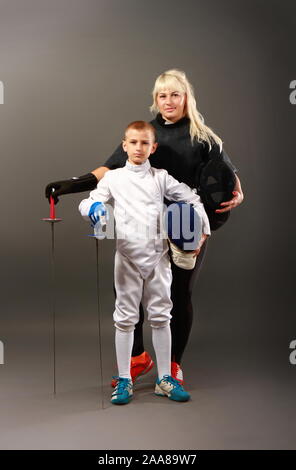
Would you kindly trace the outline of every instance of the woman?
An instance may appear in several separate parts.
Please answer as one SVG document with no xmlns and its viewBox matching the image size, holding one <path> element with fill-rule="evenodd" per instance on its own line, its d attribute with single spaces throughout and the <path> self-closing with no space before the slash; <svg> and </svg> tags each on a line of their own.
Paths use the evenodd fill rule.
<svg viewBox="0 0 296 470">
<path fill-rule="evenodd" d="M 229 158 L 222 148 L 222 141 L 204 122 L 203 118 L 197 109 L 193 89 L 184 72 L 174 69 L 165 72 L 158 77 L 155 83 L 153 91 L 153 103 L 150 109 L 157 114 L 155 119 L 150 122 L 156 128 L 158 147 L 156 151 L 149 159 L 152 166 L 165 169 L 177 180 L 185 183 L 199 192 L 199 182 L 202 168 L 209 159 L 218 156 L 236 172 L 237 170 L 232 164 Z M 172 263 L 172 270 L 173 278 L 171 290 L 171 297 L 173 304 L 171 324 L 172 342 L 172 376 L 183 384 L 183 373 L 180 366 L 183 354 L 186 347 L 191 329 L 193 317 L 193 310 L 191 298 L 193 285 L 201 269 L 208 243 L 206 235 L 202 235 L 201 247 L 197 253 L 197 260 L 194 269 L 186 270 L 181 268 Z M 93 189 L 106 171 L 125 166 L 126 155 L 120 144 L 104 165 L 81 177 L 49 184 L 46 189 L 46 197 L 53 193 L 56 203 L 59 195 L 75 192 L 79 192 Z M 140 309 L 140 320 L 135 329 L 131 366 L 131 373 L 133 381 L 140 375 L 147 373 L 153 366 L 153 362 L 149 354 L 144 350 L 143 337 L 143 310 Z M 236 182 L 232 199 L 221 203 L 222 208 L 217 210 L 209 216 L 212 231 L 216 229 L 229 217 L 229 211 L 243 202 L 243 194 L 239 178 L 235 174 Z M 117 383 L 113 380 L 112 385 Z"/>
</svg>

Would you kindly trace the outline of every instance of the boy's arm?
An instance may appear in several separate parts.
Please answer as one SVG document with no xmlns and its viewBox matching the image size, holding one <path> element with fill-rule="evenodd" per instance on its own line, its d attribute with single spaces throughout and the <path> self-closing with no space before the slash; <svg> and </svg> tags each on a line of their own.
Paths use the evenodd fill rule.
<svg viewBox="0 0 296 470">
<path fill-rule="evenodd" d="M 203 223 L 203 233 L 207 235 L 211 235 L 210 225 L 208 217 L 203 204 L 199 195 L 195 194 L 187 184 L 181 183 L 174 178 L 166 172 L 165 179 L 165 192 L 164 196 L 169 200 L 178 201 L 183 201 L 194 206 L 194 208 L 199 215 L 202 219 Z"/>
<path fill-rule="evenodd" d="M 96 189 L 91 191 L 88 198 L 81 201 L 79 205 L 79 210 L 82 216 L 89 222 L 89 216 L 91 208 L 94 204 L 99 202 L 102 203 L 108 202 L 112 197 L 109 185 L 108 171 L 103 178 L 99 182 Z"/>
</svg>

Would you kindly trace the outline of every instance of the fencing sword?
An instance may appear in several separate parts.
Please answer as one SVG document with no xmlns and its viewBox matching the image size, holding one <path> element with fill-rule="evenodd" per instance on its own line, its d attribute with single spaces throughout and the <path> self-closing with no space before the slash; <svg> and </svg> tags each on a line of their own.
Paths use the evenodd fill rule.
<svg viewBox="0 0 296 470">
<path fill-rule="evenodd" d="M 56 217 L 55 213 L 55 209 L 54 198 L 50 194 L 50 217 L 41 219 L 44 221 L 51 223 L 51 261 L 52 283 L 52 330 L 53 352 L 53 389 L 54 397 L 56 394 L 56 341 L 55 324 L 56 320 L 55 309 L 55 249 L 54 224 L 61 221 L 62 219 Z"/>
<path fill-rule="evenodd" d="M 96 276 L 97 298 L 97 308 L 98 330 L 99 356 L 99 364 L 101 387 L 101 408 L 104 409 L 104 401 L 103 380 L 103 367 L 102 352 L 102 348 L 101 319 L 100 298 L 99 293 L 100 289 L 99 268 L 99 241 L 104 237 L 103 233 L 101 229 L 101 225 L 106 225 L 105 216 L 101 216 L 100 221 L 97 222 L 94 227 L 94 233 L 87 236 L 95 238 L 96 252 Z"/>
</svg>

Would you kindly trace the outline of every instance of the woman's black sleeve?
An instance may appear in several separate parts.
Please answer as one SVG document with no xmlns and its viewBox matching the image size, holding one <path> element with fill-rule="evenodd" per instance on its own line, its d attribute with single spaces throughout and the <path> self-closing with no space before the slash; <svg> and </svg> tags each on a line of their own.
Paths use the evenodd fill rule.
<svg viewBox="0 0 296 470">
<path fill-rule="evenodd" d="M 224 162 L 228 163 L 234 172 L 237 173 L 239 171 L 234 165 L 231 161 L 229 157 L 223 148 L 222 151 L 221 155 Z"/>
<path fill-rule="evenodd" d="M 105 162 L 103 165 L 110 169 L 110 170 L 118 168 L 125 166 L 127 155 L 124 151 L 121 144 L 120 144 L 113 153 Z"/>
<path fill-rule="evenodd" d="M 206 162 L 207 161 L 212 158 L 222 158 L 222 160 L 230 166 L 230 167 L 235 173 L 239 171 L 231 161 L 228 155 L 222 147 L 222 152 L 220 152 L 220 147 L 217 143 L 213 143 L 210 152 L 209 151 L 206 158 Z M 209 149 L 208 144 L 207 145 L 207 149 Z"/>
</svg>

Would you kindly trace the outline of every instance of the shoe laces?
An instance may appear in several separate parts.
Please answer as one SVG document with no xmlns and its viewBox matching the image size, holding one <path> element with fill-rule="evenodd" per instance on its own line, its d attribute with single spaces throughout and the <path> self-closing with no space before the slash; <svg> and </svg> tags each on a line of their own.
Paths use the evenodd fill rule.
<svg viewBox="0 0 296 470">
<path fill-rule="evenodd" d="M 179 389 L 183 389 L 183 388 L 179 381 L 171 376 L 169 375 L 165 375 L 162 380 L 164 380 L 164 381 L 173 385 L 177 388 Z"/>
<path fill-rule="evenodd" d="M 115 376 L 111 377 L 117 381 L 117 384 L 114 392 L 114 394 L 118 394 L 123 393 L 125 389 L 126 389 L 129 384 L 130 386 L 130 379 L 117 376 Z"/>
</svg>

